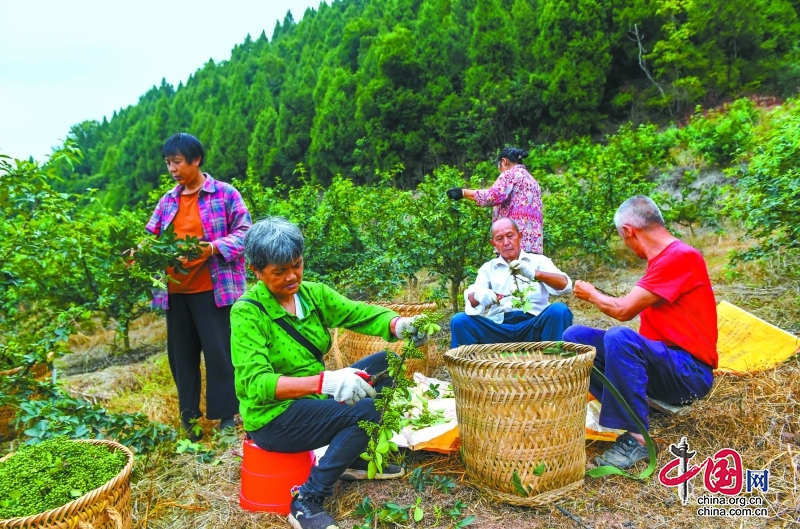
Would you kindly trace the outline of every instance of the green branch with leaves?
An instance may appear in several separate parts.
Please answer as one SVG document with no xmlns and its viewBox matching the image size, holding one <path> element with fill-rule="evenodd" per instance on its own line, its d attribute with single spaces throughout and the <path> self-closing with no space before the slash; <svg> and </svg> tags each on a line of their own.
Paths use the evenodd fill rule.
<svg viewBox="0 0 800 529">
<path fill-rule="evenodd" d="M 369 434 L 369 441 L 365 452 L 360 457 L 368 462 L 368 478 L 373 479 L 388 463 L 388 458 L 394 453 L 399 452 L 398 446 L 391 440 L 395 434 L 401 431 L 406 416 L 412 407 L 409 390 L 413 383 L 405 375 L 407 369 L 406 360 L 424 358 L 424 352 L 414 345 L 411 333 L 406 330 L 401 338 L 405 341 L 399 356 L 391 354 L 387 355 L 388 366 L 387 373 L 393 382 L 383 388 L 375 400 L 375 407 L 380 411 L 381 417 L 378 423 L 367 421 L 360 421 L 359 426 Z M 439 331 L 440 327 L 437 322 L 441 316 L 427 312 L 415 319 L 414 326 L 421 331 L 431 335 Z"/>
<path fill-rule="evenodd" d="M 515 288 L 510 294 L 512 298 L 511 303 L 512 307 L 527 312 L 531 310 L 533 306 L 528 297 L 532 294 L 538 292 L 538 281 L 529 279 L 523 276 L 520 270 L 512 268 L 510 272 L 512 276 Z"/>
</svg>

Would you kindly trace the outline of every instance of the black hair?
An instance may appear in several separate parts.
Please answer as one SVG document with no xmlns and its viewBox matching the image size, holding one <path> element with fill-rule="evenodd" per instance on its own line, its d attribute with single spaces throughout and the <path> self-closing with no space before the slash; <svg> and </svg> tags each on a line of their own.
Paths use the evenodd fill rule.
<svg viewBox="0 0 800 529">
<path fill-rule="evenodd" d="M 506 158 L 509 162 L 518 164 L 523 163 L 523 158 L 527 157 L 529 153 L 520 149 L 515 148 L 511 147 L 506 147 L 500 151 L 495 160 L 495 164 L 499 164 L 503 158 Z"/>
<path fill-rule="evenodd" d="M 202 166 L 205 158 L 205 151 L 200 141 L 192 135 L 187 133 L 178 133 L 169 137 L 164 144 L 162 148 L 162 155 L 164 158 L 177 155 L 182 155 L 189 164 L 199 158 L 200 160 L 200 166 Z"/>
</svg>

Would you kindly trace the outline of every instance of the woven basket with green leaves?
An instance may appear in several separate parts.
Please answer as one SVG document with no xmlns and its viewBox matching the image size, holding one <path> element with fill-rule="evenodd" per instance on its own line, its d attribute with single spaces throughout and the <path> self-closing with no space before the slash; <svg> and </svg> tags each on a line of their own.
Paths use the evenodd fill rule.
<svg viewBox="0 0 800 529">
<path fill-rule="evenodd" d="M 563 342 L 536 342 L 462 346 L 444 353 L 444 361 L 453 381 L 462 454 L 468 476 L 473 484 L 493 499 L 514 505 L 535 506 L 549 503 L 582 486 L 586 466 L 585 447 L 585 427 L 586 403 L 590 375 L 596 351 L 591 347 Z"/>
<path fill-rule="evenodd" d="M 132 525 L 131 498 L 131 485 L 130 480 L 134 462 L 133 454 L 128 448 L 116 442 L 108 440 L 81 440 L 72 442 L 82 442 L 105 446 L 112 451 L 121 451 L 125 454 L 126 464 L 117 475 L 103 485 L 60 507 L 36 515 L 0 520 L 0 529 L 130 529 Z M 13 453 L 1 458 L 0 463 L 13 456 Z"/>
</svg>

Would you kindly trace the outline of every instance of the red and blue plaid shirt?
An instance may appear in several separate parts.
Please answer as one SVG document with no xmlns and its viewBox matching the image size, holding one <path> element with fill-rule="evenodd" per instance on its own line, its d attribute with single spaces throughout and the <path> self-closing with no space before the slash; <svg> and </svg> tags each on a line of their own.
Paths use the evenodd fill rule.
<svg viewBox="0 0 800 529">
<path fill-rule="evenodd" d="M 238 190 L 226 183 L 215 180 L 205 172 L 206 180 L 199 192 L 198 204 L 204 235 L 203 240 L 212 243 L 219 253 L 212 256 L 208 260 L 214 291 L 216 307 L 231 305 L 244 293 L 246 273 L 244 254 L 244 236 L 252 224 L 250 214 Z M 178 185 L 160 199 L 146 227 L 148 231 L 156 235 L 171 224 L 178 210 L 182 186 Z M 164 290 L 154 290 L 153 308 L 168 309 L 168 292 Z"/>
</svg>

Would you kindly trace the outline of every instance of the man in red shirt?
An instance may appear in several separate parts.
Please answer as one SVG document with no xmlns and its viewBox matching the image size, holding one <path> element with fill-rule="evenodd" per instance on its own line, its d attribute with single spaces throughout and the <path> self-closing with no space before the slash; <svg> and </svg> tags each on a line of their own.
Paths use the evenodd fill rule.
<svg viewBox="0 0 800 529">
<path fill-rule="evenodd" d="M 613 327 L 606 331 L 574 325 L 565 331 L 563 337 L 565 341 L 590 345 L 597 349 L 595 365 L 620 392 L 638 418 L 648 427 L 648 396 L 673 404 L 684 404 L 703 397 L 709 392 L 713 383 L 713 370 L 718 365 L 716 303 L 704 259 L 698 251 L 670 234 L 657 205 L 647 196 L 635 196 L 625 201 L 616 212 L 614 222 L 624 242 L 637 256 L 648 261 L 646 274 L 626 296 L 617 298 L 601 294 L 590 282 L 576 281 L 574 287 L 575 296 L 593 304 L 603 313 L 620 321 L 628 321 L 640 314 L 641 324 L 638 333 L 626 327 Z M 625 431 L 610 449 L 594 460 L 597 465 L 611 465 L 627 469 L 640 460 L 648 459 L 648 452 L 633 420 L 611 394 L 604 393 L 602 383 L 593 375 L 589 390 L 601 403 L 600 425 Z"/>
</svg>

